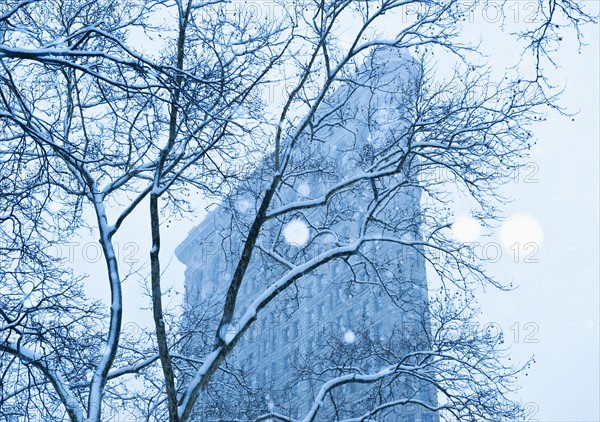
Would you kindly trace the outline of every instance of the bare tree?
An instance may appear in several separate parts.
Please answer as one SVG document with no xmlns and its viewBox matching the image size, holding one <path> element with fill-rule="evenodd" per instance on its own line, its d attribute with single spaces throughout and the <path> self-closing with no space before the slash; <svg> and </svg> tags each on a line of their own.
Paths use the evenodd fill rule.
<svg viewBox="0 0 600 422">
<path fill-rule="evenodd" d="M 331 344 L 330 368 L 313 379 L 322 383 L 304 420 L 319 420 L 327 395 L 338 418 L 343 386 L 357 383 L 381 392 L 412 377 L 440 392 L 440 404 L 382 392 L 352 420 L 367 420 L 391 408 L 409 405 L 428 407 L 448 418 L 491 420 L 518 417 L 522 409 L 508 398 L 517 369 L 504 366 L 500 338 L 474 330 L 455 332 L 470 319 L 470 294 L 477 283 L 504 286 L 488 276 L 468 245 L 459 244 L 447 234 L 452 220 L 446 209 L 451 193 L 461 189 L 476 201 L 482 223 L 497 220 L 498 186 L 507 181 L 497 168 L 518 168 L 530 145 L 529 125 L 542 118 L 545 106 L 557 107 L 543 72 L 562 32 L 596 20 L 572 0 L 539 2 L 537 23 L 522 32 L 535 59 L 532 74 L 492 80 L 473 45 L 460 43 L 466 5 L 458 1 L 305 1 L 275 3 L 278 13 L 258 18 L 259 9 L 234 8 L 226 1 L 140 1 L 10 0 L 0 6 L 0 156 L 0 226 L 2 235 L 1 366 L 0 403 L 4 419 L 44 417 L 77 421 L 107 421 L 123 403 L 135 403 L 136 416 L 151 420 L 189 421 L 200 398 L 209 400 L 228 359 L 266 309 L 279 309 L 307 277 L 334 265 L 343 265 L 351 275 L 348 285 L 362 280 L 378 286 L 400 306 L 408 297 L 393 289 L 408 287 L 388 280 L 398 264 L 392 256 L 377 253 L 377 245 L 413 251 L 414 258 L 428 261 L 445 286 L 432 307 L 422 303 L 425 329 L 432 337 L 411 349 L 391 335 L 384 353 L 380 338 L 371 349 L 354 352 L 357 367 L 338 367 L 340 347 Z M 235 263 L 219 300 L 204 304 L 193 332 L 168 332 L 164 325 L 169 316 L 162 303 L 160 241 L 165 231 L 161 216 L 189 214 L 193 191 L 211 198 L 222 198 L 232 220 L 225 233 L 231 247 L 225 251 Z M 136 208 L 149 206 L 150 266 L 146 269 L 155 324 L 150 340 L 123 338 L 122 280 L 129 275 L 119 264 L 113 239 Z M 104 254 L 110 302 L 107 307 L 85 298 L 81 281 L 50 250 L 86 228 L 95 232 Z M 311 241 L 291 247 L 283 242 L 283 229 L 291 220 L 307 226 Z M 269 267 L 263 288 L 250 299 L 239 297 L 249 281 L 253 264 Z M 319 191 L 300 199 L 294 192 L 300 179 L 330 176 Z M 448 77 L 436 76 L 432 54 L 453 56 L 455 71 Z M 360 353 L 378 353 L 387 364 L 375 369 L 360 365 Z M 418 213 L 399 213 L 393 208 L 398 198 L 410 198 Z M 277 108 L 268 105 L 267 90 L 285 81 Z M 295 420 L 295 416 L 267 412 L 256 419 Z M 151 40 L 162 40 L 160 53 L 144 48 Z M 345 129 L 350 137 L 334 144 L 331 136 Z M 249 202 L 245 212 L 234 209 L 237 198 Z M 453 305 L 448 296 L 460 291 L 464 299 Z M 332 161 L 334 150 L 343 152 L 343 163 Z M 195 354 L 184 354 L 199 338 Z M 396 16 L 393 30 L 382 24 Z"/>
</svg>

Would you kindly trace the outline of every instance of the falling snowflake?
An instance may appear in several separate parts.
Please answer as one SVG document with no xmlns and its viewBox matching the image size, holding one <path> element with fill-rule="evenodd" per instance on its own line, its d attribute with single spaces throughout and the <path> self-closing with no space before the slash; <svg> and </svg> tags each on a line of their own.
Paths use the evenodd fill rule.
<svg viewBox="0 0 600 422">
<path fill-rule="evenodd" d="M 307 197 L 309 196 L 311 191 L 310 187 L 306 182 L 302 182 L 298 187 L 297 191 L 298 191 L 299 194 L 305 197 Z"/>
<path fill-rule="evenodd" d="M 247 212 L 251 207 L 251 205 L 250 201 L 246 199 L 242 199 L 237 202 L 237 207 L 236 207 L 238 211 L 239 212 L 243 214 Z"/>
<path fill-rule="evenodd" d="M 452 233 L 455 238 L 463 243 L 467 243 L 475 241 L 481 234 L 481 227 L 478 221 L 472 217 L 466 216 L 459 216 L 456 220 L 452 227 Z"/>
<path fill-rule="evenodd" d="M 307 224 L 303 221 L 299 219 L 295 219 L 286 224 L 283 231 L 283 234 L 286 242 L 291 245 L 297 247 L 302 247 L 308 243 L 309 237 L 309 228 Z"/>
<path fill-rule="evenodd" d="M 355 342 L 356 341 L 356 337 L 355 333 L 351 330 L 347 330 L 344 334 L 343 339 L 344 342 L 348 344 L 351 344 Z"/>
<path fill-rule="evenodd" d="M 514 248 L 516 243 L 517 248 L 522 247 L 527 244 L 534 244 L 539 246 L 543 239 L 543 229 L 539 222 L 533 217 L 527 214 L 514 214 L 505 222 L 503 224 L 500 229 L 500 237 L 502 245 L 507 249 Z"/>
</svg>

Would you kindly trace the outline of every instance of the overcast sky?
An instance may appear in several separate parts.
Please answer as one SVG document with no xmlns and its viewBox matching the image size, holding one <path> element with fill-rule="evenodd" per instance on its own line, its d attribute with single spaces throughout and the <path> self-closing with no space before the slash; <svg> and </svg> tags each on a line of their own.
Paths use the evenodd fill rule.
<svg viewBox="0 0 600 422">
<path fill-rule="evenodd" d="M 529 160 L 531 164 L 506 191 L 515 201 L 505 208 L 507 215 L 525 214 L 537 220 L 544 234 L 535 258 L 540 262 L 525 262 L 522 255 L 516 264 L 513 255 L 509 250 L 493 270 L 503 279 L 515 281 L 520 287 L 515 291 L 507 293 L 490 291 L 482 302 L 488 321 L 497 321 L 504 331 L 508 343 L 513 342 L 514 357 L 521 360 L 535 353 L 536 363 L 522 381 L 523 389 L 520 394 L 524 401 L 531 403 L 532 420 L 549 421 L 600 421 L 599 292 L 599 214 L 599 115 L 599 41 L 598 26 L 585 29 L 587 45 L 579 55 L 574 37 L 567 37 L 556 60 L 562 67 L 551 73 L 555 82 L 565 87 L 562 103 L 570 111 L 580 113 L 572 119 L 552 114 L 535 131 L 538 142 Z M 597 14 L 598 2 L 585 2 L 595 9 Z"/>
</svg>

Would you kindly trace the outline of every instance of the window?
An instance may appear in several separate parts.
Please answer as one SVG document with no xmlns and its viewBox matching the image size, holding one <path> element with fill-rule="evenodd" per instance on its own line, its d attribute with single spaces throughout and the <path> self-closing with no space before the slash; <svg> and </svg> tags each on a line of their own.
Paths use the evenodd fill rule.
<svg viewBox="0 0 600 422">
<path fill-rule="evenodd" d="M 346 302 L 348 298 L 348 294 L 347 290 L 343 288 L 339 288 L 337 291 L 337 297 L 338 303 L 344 303 Z"/>
<path fill-rule="evenodd" d="M 260 341 L 258 349 L 258 352 L 261 358 L 264 358 L 265 354 L 266 356 L 267 347 L 267 343 L 269 342 L 261 341 Z"/>
<path fill-rule="evenodd" d="M 262 387 L 266 385 L 267 369 L 263 369 L 265 370 L 260 371 L 259 376 L 259 385 Z"/>
<path fill-rule="evenodd" d="M 306 322 L 307 332 L 311 330 L 313 328 L 314 316 L 312 310 L 309 310 L 306 314 Z"/>
<path fill-rule="evenodd" d="M 305 287 L 305 293 L 307 298 L 312 298 L 314 294 L 313 292 L 314 288 L 314 283 L 310 282 L 311 283 L 307 283 Z"/>
<path fill-rule="evenodd" d="M 362 312 L 361 317 L 364 318 L 368 318 L 369 315 L 370 301 L 366 299 L 362 302 Z"/>
<path fill-rule="evenodd" d="M 337 319 L 337 329 L 342 330 L 346 329 L 345 328 L 345 321 L 343 316 L 339 316 Z"/>
<path fill-rule="evenodd" d="M 274 352 L 277 350 L 277 345 L 275 339 L 275 335 L 273 332 L 270 343 L 271 347 L 271 351 Z"/>
<path fill-rule="evenodd" d="M 323 303 L 319 303 L 317 307 L 317 323 L 319 323 L 319 324 L 323 322 L 324 310 L 324 305 Z"/>
<path fill-rule="evenodd" d="M 349 309 L 346 313 L 346 323 L 348 327 L 351 327 L 353 324 L 354 326 L 354 316 L 351 310 Z"/>
<path fill-rule="evenodd" d="M 306 344 L 306 351 L 309 356 L 313 351 L 314 349 L 315 340 L 313 336 L 310 336 Z"/>
<path fill-rule="evenodd" d="M 274 361 L 272 362 L 271 363 L 271 369 L 270 373 L 272 382 L 277 382 L 277 379 L 280 374 L 277 373 L 277 365 L 275 361 Z"/>
<path fill-rule="evenodd" d="M 283 371 L 284 375 L 285 375 L 289 374 L 290 370 L 290 361 L 291 363 L 290 355 L 286 355 L 283 362 Z"/>
<path fill-rule="evenodd" d="M 379 322 L 375 323 L 373 327 L 374 327 L 375 337 L 380 340 L 383 340 L 383 333 L 382 324 L 380 320 Z"/>
<path fill-rule="evenodd" d="M 380 294 L 376 294 L 374 297 L 374 300 L 375 308 L 377 311 L 381 311 L 383 302 L 383 299 Z"/>
<path fill-rule="evenodd" d="M 255 366 L 254 363 L 254 355 L 251 351 L 246 357 L 246 363 L 245 361 L 246 370 L 250 370 Z"/>
<path fill-rule="evenodd" d="M 317 291 L 316 294 L 319 294 L 323 289 L 323 277 L 320 275 L 319 274 L 316 278 L 315 282 Z"/>
</svg>

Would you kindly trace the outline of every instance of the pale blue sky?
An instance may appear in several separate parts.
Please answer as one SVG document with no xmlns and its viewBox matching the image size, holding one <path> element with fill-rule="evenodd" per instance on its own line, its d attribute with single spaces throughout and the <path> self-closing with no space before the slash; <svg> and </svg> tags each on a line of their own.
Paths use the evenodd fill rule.
<svg viewBox="0 0 600 422">
<path fill-rule="evenodd" d="M 526 213 L 538 221 L 543 231 L 543 241 L 537 254 L 538 263 L 513 262 L 512 255 L 495 265 L 494 272 L 506 280 L 513 280 L 521 286 L 515 291 L 507 293 L 490 291 L 482 302 L 488 321 L 497 321 L 506 335 L 508 344 L 513 343 L 515 358 L 523 359 L 535 353 L 537 362 L 522 381 L 523 387 L 520 395 L 535 413 L 530 420 L 549 421 L 599 421 L 600 348 L 599 343 L 599 236 L 599 157 L 599 46 L 598 25 L 584 29 L 586 46 L 579 55 L 574 37 L 567 37 L 556 59 L 561 68 L 551 72 L 554 82 L 566 88 L 561 103 L 571 112 L 580 112 L 573 120 L 553 113 L 534 132 L 539 142 L 528 161 L 535 165 L 537 183 L 525 183 L 522 176 L 518 182 L 506 187 L 505 192 L 515 199 L 507 208 L 505 213 Z M 598 12 L 598 2 L 585 2 L 591 6 Z M 519 323 L 520 337 L 516 338 L 517 327 Z"/>
</svg>

